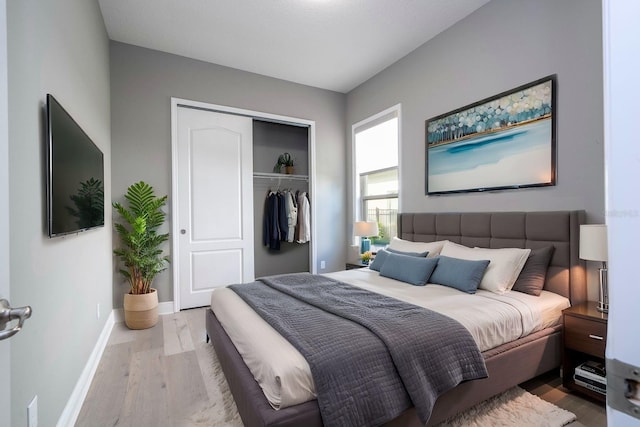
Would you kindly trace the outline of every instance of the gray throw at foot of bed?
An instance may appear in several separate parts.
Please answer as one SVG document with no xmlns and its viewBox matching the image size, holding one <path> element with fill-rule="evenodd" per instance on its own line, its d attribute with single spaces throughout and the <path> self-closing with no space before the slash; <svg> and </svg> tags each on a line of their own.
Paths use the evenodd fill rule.
<svg viewBox="0 0 640 427">
<path fill-rule="evenodd" d="M 426 423 L 438 396 L 464 381 L 486 377 L 487 373 L 483 357 L 469 332 L 455 320 L 432 311 L 361 289 L 326 277 L 303 273 L 263 278 L 255 282 L 230 287 L 305 357 L 311 369 L 324 426 L 357 426 L 380 425 L 395 418 L 412 405 L 416 407 L 420 419 Z"/>
</svg>

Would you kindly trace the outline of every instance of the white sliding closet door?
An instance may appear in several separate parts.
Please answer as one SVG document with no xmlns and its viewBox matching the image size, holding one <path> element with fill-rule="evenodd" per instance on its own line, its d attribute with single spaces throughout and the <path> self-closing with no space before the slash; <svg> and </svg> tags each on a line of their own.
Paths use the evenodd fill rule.
<svg viewBox="0 0 640 427">
<path fill-rule="evenodd" d="M 210 305 L 211 291 L 217 287 L 254 280 L 252 148 L 252 118 L 178 106 L 176 123 L 177 133 L 177 145 L 174 176 L 176 180 L 174 200 L 178 208 L 176 222 L 179 231 L 176 237 L 178 253 L 173 257 L 179 283 L 179 309 Z"/>
</svg>

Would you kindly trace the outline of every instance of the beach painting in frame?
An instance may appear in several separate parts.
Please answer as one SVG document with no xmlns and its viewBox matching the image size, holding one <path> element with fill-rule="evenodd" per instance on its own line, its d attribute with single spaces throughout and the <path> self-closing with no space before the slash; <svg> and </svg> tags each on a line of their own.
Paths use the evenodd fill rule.
<svg viewBox="0 0 640 427">
<path fill-rule="evenodd" d="M 426 195 L 466 192 L 472 192 L 555 185 L 556 174 L 555 119 L 555 94 L 556 76 L 552 75 L 462 108 L 433 118 L 426 121 Z"/>
</svg>

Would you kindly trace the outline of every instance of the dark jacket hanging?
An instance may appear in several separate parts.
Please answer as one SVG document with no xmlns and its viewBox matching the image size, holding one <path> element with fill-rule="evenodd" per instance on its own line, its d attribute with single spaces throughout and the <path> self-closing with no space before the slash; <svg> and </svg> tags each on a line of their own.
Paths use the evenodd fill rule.
<svg viewBox="0 0 640 427">
<path fill-rule="evenodd" d="M 286 241 L 288 236 L 288 222 L 286 212 L 286 200 L 285 196 L 283 192 L 277 192 L 278 202 L 278 223 L 280 239 L 282 241 Z"/>
<path fill-rule="evenodd" d="M 279 210 L 278 201 L 278 197 L 275 193 L 269 192 L 268 196 L 265 202 L 265 207 L 263 227 L 263 242 L 265 246 L 269 247 L 269 249 L 280 250 L 280 236 L 278 220 L 278 214 Z"/>
</svg>

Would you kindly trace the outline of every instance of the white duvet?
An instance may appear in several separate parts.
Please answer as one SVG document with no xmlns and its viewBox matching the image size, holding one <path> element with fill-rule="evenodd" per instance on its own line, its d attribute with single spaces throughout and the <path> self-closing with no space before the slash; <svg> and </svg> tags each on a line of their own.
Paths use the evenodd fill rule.
<svg viewBox="0 0 640 427">
<path fill-rule="evenodd" d="M 326 274 L 326 276 L 375 292 L 439 312 L 456 320 L 469 330 L 481 351 L 485 351 L 560 322 L 562 310 L 570 306 L 569 300 L 559 295 L 545 291 L 538 297 L 514 291 L 500 295 L 479 289 L 473 296 L 452 288 L 430 284 L 424 287 L 414 286 L 381 276 L 375 271 L 364 268 Z M 309 365 L 301 354 L 230 289 L 222 288 L 212 292 L 211 308 L 227 333 L 263 391 L 267 399 L 276 410 L 305 402 L 316 397 Z"/>
</svg>

